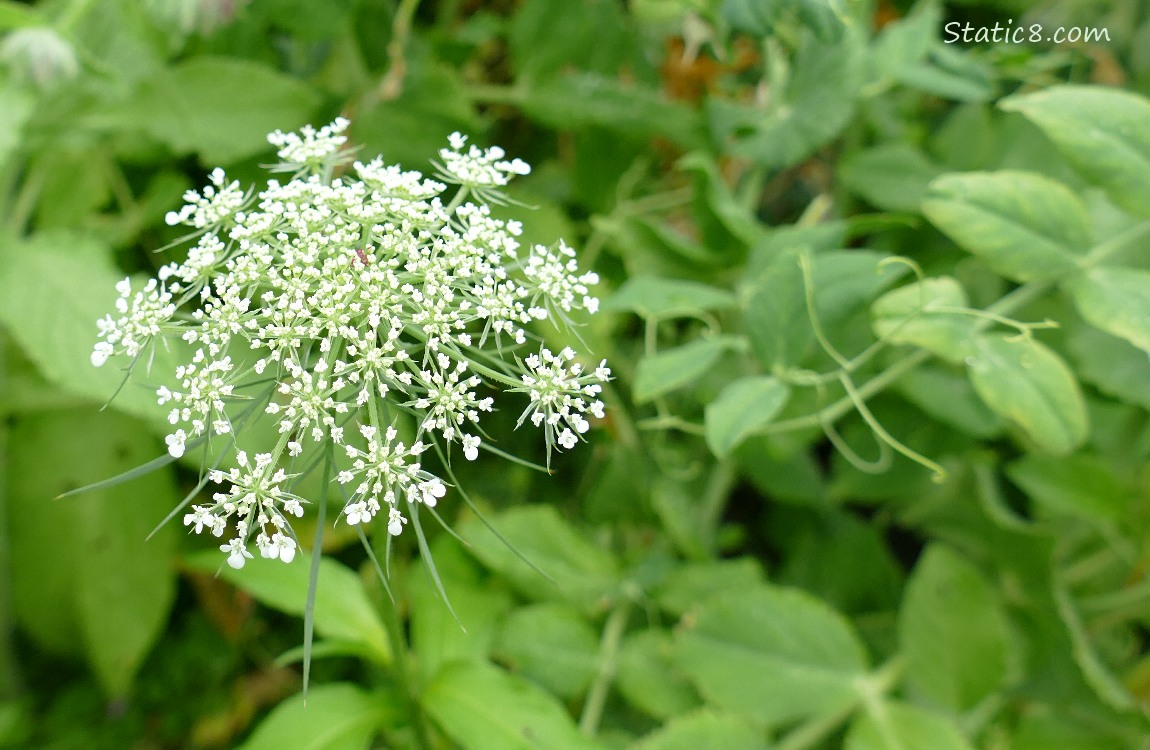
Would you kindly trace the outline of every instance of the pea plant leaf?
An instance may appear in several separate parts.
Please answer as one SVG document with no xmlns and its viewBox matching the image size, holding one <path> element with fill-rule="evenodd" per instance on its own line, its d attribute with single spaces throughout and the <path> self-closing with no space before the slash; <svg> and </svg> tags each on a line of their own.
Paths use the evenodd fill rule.
<svg viewBox="0 0 1150 750">
<path fill-rule="evenodd" d="M 1069 283 L 1069 289 L 1078 310 L 1084 319 L 1101 330 L 1126 340 L 1150 354 L 1150 272 L 1137 269 L 1113 267 L 1095 267 Z"/>
<path fill-rule="evenodd" d="M 703 605 L 690 625 L 679 636 L 677 661 L 710 703 L 770 726 L 841 711 L 859 699 L 855 682 L 866 673 L 867 660 L 864 648 L 847 620 L 819 599 L 800 590 L 764 585 L 719 595 Z"/>
<path fill-rule="evenodd" d="M 1087 413 L 1075 375 L 1059 356 L 1037 341 L 1016 341 L 1003 334 L 985 334 L 974 338 L 974 354 L 967 359 L 968 375 L 977 393 L 991 410 L 1019 426 L 1036 445 L 1049 452 L 1060 455 L 1068 453 L 1084 441 L 1088 430 Z"/>
<path fill-rule="evenodd" d="M 790 395 L 790 389 L 786 384 L 771 376 L 748 376 L 728 384 L 716 399 L 707 405 L 705 411 L 705 436 L 708 445 L 716 455 L 722 457 L 728 455 L 744 440 L 768 425 L 785 405 Z"/>
<path fill-rule="evenodd" d="M 981 258 L 996 272 L 1019 281 L 1053 277 L 1076 270 L 1076 262 L 1089 247 L 1091 239 L 1090 221 L 1081 200 L 1061 183 L 1034 173 L 1004 171 L 992 173 L 949 174 L 934 181 L 922 206 L 927 217 L 960 246 Z"/>
<path fill-rule="evenodd" d="M 1145 126 L 1150 117 L 1150 100 L 1131 92 L 1096 86 L 1063 85 L 1006 98 L 999 104 L 1004 110 L 1020 113 L 1040 128 L 1072 165 L 1088 179 L 1104 188 L 1117 205 L 1138 216 L 1150 216 L 1150 133 Z"/>
</svg>

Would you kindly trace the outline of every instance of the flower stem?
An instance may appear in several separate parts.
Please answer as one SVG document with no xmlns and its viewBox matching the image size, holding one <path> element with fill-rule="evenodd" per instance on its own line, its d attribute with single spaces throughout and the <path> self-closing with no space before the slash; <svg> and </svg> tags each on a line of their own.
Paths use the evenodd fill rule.
<svg viewBox="0 0 1150 750">
<path fill-rule="evenodd" d="M 389 596 L 384 598 L 381 608 L 392 654 L 392 675 L 404 699 L 415 740 L 415 747 L 421 750 L 432 750 L 433 746 L 430 741 L 422 708 L 414 689 L 408 662 L 408 647 L 404 634 L 403 624 L 399 615 L 397 600 Z"/>
<path fill-rule="evenodd" d="M 630 603 L 622 600 L 612 611 L 606 622 L 600 644 L 598 673 L 588 693 L 579 722 L 579 730 L 592 737 L 596 734 L 611 684 L 617 668 L 619 649 L 626 624 Z"/>
</svg>

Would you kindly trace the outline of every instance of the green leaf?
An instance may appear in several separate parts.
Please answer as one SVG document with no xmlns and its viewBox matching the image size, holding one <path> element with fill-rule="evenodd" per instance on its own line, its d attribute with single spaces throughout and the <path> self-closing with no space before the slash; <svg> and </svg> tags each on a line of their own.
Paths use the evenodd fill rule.
<svg viewBox="0 0 1150 750">
<path fill-rule="evenodd" d="M 1002 421 L 977 396 L 968 378 L 955 371 L 923 365 L 913 369 L 898 380 L 896 387 L 900 393 L 925 413 L 946 424 L 955 427 L 972 436 L 983 438 L 991 437 L 1002 431 Z"/>
<path fill-rule="evenodd" d="M 659 584 L 654 593 L 656 600 L 661 607 L 677 616 L 681 616 L 700 606 L 710 598 L 725 592 L 751 589 L 765 582 L 764 572 L 759 562 L 749 556 L 731 560 L 719 560 L 685 564 L 675 569 Z"/>
<path fill-rule="evenodd" d="M 477 562 L 453 539 L 443 535 L 431 542 L 432 556 L 451 605 L 449 610 L 421 559 L 418 564 L 421 569 L 407 576 L 411 608 L 411 641 L 420 671 L 425 680 L 430 680 L 445 663 L 458 660 L 483 660 L 487 658 L 498 633 L 498 627 L 504 615 L 511 607 L 511 597 L 506 588 L 492 581 L 483 581 L 483 571 Z"/>
<path fill-rule="evenodd" d="M 740 339 L 730 336 L 715 336 L 696 340 L 684 345 L 661 351 L 652 356 L 645 357 L 639 361 L 634 383 L 633 394 L 636 403 L 645 403 L 689 384 L 703 375 L 716 363 L 723 352 L 736 346 Z"/>
<path fill-rule="evenodd" d="M 319 577 L 314 606 L 315 628 L 321 636 L 354 644 L 362 648 L 364 655 L 376 662 L 387 663 L 391 657 L 385 629 L 357 574 L 334 559 L 323 557 L 319 564 Z M 310 574 L 310 555 L 301 551 L 291 563 L 257 557 L 247 560 L 243 568 L 236 570 L 226 564 L 222 554 L 210 550 L 190 556 L 185 562 L 191 567 L 214 573 L 250 594 L 263 604 L 292 615 L 303 616 L 306 605 Z"/>
<path fill-rule="evenodd" d="M 955 312 L 954 308 L 965 308 L 970 304 L 965 291 L 955 278 L 946 276 L 924 279 L 890 291 L 875 301 L 871 308 L 875 335 L 892 343 L 915 345 L 954 363 L 960 363 L 969 355 L 971 348 L 970 340 L 976 333 L 975 318 Z"/>
<path fill-rule="evenodd" d="M 84 396 L 101 405 L 114 395 L 125 377 L 113 361 L 100 368 L 92 367 L 89 356 L 97 339 L 96 321 L 115 310 L 115 284 L 125 277 L 114 269 L 109 257 L 111 250 L 83 235 L 61 232 L 40 234 L 25 242 L 13 242 L 0 236 L 0 320 L 46 379 L 73 394 Z M 116 408 L 167 428 L 164 409 L 157 405 L 154 390 L 130 384 L 121 391 L 114 402 Z M 184 345 L 175 341 L 171 352 L 161 345 L 140 360 L 141 375 L 150 361 L 156 373 L 174 372 L 177 353 L 184 350 Z"/>
<path fill-rule="evenodd" d="M 1075 376 L 1059 356 L 1037 341 L 1013 341 L 1004 334 L 986 334 L 974 338 L 975 354 L 967 360 L 968 374 L 976 392 L 991 410 L 1021 427 L 1034 443 L 1044 450 L 1059 455 L 1068 453 L 1084 441 L 1088 432 L 1087 414 Z"/>
<path fill-rule="evenodd" d="M 705 436 L 707 444 L 718 457 L 725 457 L 744 440 L 770 424 L 789 399 L 791 389 L 785 384 L 771 376 L 747 376 L 734 381 L 726 386 L 716 399 L 707 405 L 705 411 Z"/>
<path fill-rule="evenodd" d="M 1127 496 L 1121 484 L 1104 461 L 1092 456 L 1075 454 L 1068 456 L 1056 457 L 1037 455 L 1027 455 L 1009 464 L 1006 470 L 1007 476 L 1035 501 L 1060 514 L 1069 514 L 1088 520 L 1099 522 L 1119 520 L 1124 514 L 1127 506 Z"/>
<path fill-rule="evenodd" d="M 883 210 L 917 212 L 930 183 L 941 174 L 942 168 L 933 163 L 919 150 L 907 143 L 886 144 L 855 152 L 844 159 L 841 165 L 839 176 L 845 186 L 874 206 Z"/>
<path fill-rule="evenodd" d="M 772 369 L 791 367 L 801 361 L 814 338 L 813 330 L 810 324 L 804 292 L 803 276 L 799 261 L 801 247 L 786 246 L 775 251 L 776 243 L 783 242 L 786 238 L 772 238 L 763 248 L 770 248 L 771 254 L 761 249 L 756 251 L 744 277 L 745 285 L 740 295 L 743 302 L 744 324 L 757 358 L 763 366 Z M 769 254 L 771 258 L 765 262 L 759 259 Z"/>
<path fill-rule="evenodd" d="M 1040 128 L 1072 165 L 1088 179 L 1104 188 L 1116 204 L 1139 216 L 1150 216 L 1150 134 L 1145 126 L 1150 119 L 1150 101 L 1136 94 L 1108 87 L 1064 85 L 1006 98 L 999 105 L 1006 111 L 1019 112 Z"/>
<path fill-rule="evenodd" d="M 736 305 L 735 297 L 729 291 L 690 281 L 641 276 L 627 280 L 613 295 L 604 300 L 603 309 L 613 311 L 629 310 L 647 319 L 658 319 L 693 316 L 707 311 L 728 309 Z"/>
<path fill-rule="evenodd" d="M 771 726 L 840 712 L 859 700 L 856 683 L 865 673 L 867 662 L 864 648 L 846 619 L 815 597 L 798 590 L 772 586 L 763 586 L 722 594 L 702 605 L 695 620 L 681 631 L 678 642 L 678 660 L 709 703 Z"/>
<path fill-rule="evenodd" d="M 626 636 L 620 649 L 618 667 L 615 679 L 615 688 L 630 705 L 656 718 L 667 719 L 681 715 L 702 705 L 696 690 L 674 661 L 674 642 L 669 632 L 662 629 L 648 628 L 631 633 Z"/>
<path fill-rule="evenodd" d="M 509 615 L 495 645 L 495 655 L 513 671 L 519 672 L 562 699 L 575 699 L 585 692 L 598 672 L 599 634 L 577 610 L 563 604 L 539 604 L 518 609 Z"/>
<path fill-rule="evenodd" d="M 289 747 L 295 750 L 365 750 L 377 732 L 384 714 L 380 697 L 371 695 L 352 684 L 337 683 L 310 687 L 306 696 L 298 694 L 280 703 L 257 725 L 250 738 L 236 750 L 281 750 Z"/>
<path fill-rule="evenodd" d="M 839 39 L 821 41 L 814 34 L 803 32 L 793 64 L 793 73 L 781 91 L 771 97 L 769 107 L 737 103 L 725 98 L 713 97 L 708 100 L 707 111 L 714 140 L 733 155 L 749 159 L 766 167 L 777 168 L 794 165 L 837 136 L 852 119 L 858 90 L 862 82 L 864 45 L 856 28 L 848 27 Z"/>
<path fill-rule="evenodd" d="M 129 691 L 136 672 L 164 626 L 176 591 L 172 562 L 179 535 L 177 526 L 168 523 L 148 540 L 148 536 L 179 501 L 171 471 L 158 471 L 129 483 L 65 500 L 53 500 L 62 492 L 142 463 L 160 448 L 136 420 L 88 407 L 82 410 L 62 410 L 15 417 L 11 427 L 9 459 L 14 470 L 6 476 L 11 543 L 13 609 L 26 632 L 47 649 L 68 654 L 80 647 L 107 694 L 121 697 Z"/>
<path fill-rule="evenodd" d="M 1071 282 L 1069 287 L 1076 305 L 1083 318 L 1098 328 L 1128 341 L 1144 351 L 1150 352 L 1150 272 L 1129 268 L 1095 267 Z"/>
<path fill-rule="evenodd" d="M 549 78 L 530 88 L 522 104 L 524 110 L 530 117 L 553 128 L 562 129 L 597 126 L 644 142 L 654 135 L 658 135 L 685 149 L 706 147 L 707 139 L 701 118 L 695 109 L 675 100 L 667 99 L 655 86 L 625 85 L 615 76 L 605 76 L 592 73 L 574 73 Z"/>
<path fill-rule="evenodd" d="M 920 748 L 934 750 L 973 750 L 973 746 L 966 740 L 953 722 L 944 717 L 924 710 L 915 706 L 895 701 L 882 701 L 874 709 L 859 717 L 852 725 L 843 746 L 845 750 L 916 750 Z"/>
<path fill-rule="evenodd" d="M 532 598 L 546 600 L 563 599 L 581 606 L 591 606 L 613 593 L 619 581 L 615 560 L 602 549 L 589 541 L 559 515 L 553 506 L 536 505 L 512 508 L 489 519 L 502 536 L 503 541 L 478 520 L 469 520 L 459 530 L 462 536 L 471 546 L 472 553 L 487 566 L 501 574 L 517 588 Z"/>
<path fill-rule="evenodd" d="M 287 131 L 306 123 L 319 101 L 315 92 L 298 78 L 290 77 L 260 63 L 234 58 L 197 56 L 163 70 L 144 85 L 134 98 L 117 109 L 117 123 L 127 127 L 138 127 L 179 154 L 197 153 L 204 164 L 228 164 L 270 151 L 265 136 L 276 129 Z"/>
<path fill-rule="evenodd" d="M 1034 173 L 1003 171 L 945 175 L 933 182 L 922 209 L 931 221 L 963 248 L 982 258 L 996 272 L 1018 281 L 1053 278 L 1076 269 L 1076 262 L 1091 245 L 1091 228 L 1086 210 L 1079 198 L 1061 183 Z"/>
<path fill-rule="evenodd" d="M 1109 395 L 1150 409 L 1150 359 L 1146 353 L 1123 340 L 1105 333 L 1091 326 L 1079 324 L 1070 329 L 1067 344 L 1081 379 Z"/>
<path fill-rule="evenodd" d="M 619 5 L 609 0 L 589 0 L 582 5 L 574 5 L 564 0 L 527 0 L 512 14 L 507 33 L 507 47 L 518 82 L 532 84 L 553 78 L 561 71 L 572 67 L 605 75 L 615 74 L 636 47 L 635 33 L 629 18 Z"/>
<path fill-rule="evenodd" d="M 763 750 L 765 746 L 760 733 L 746 720 L 736 715 L 708 710 L 704 710 L 672 718 L 666 725 L 643 738 L 640 742 L 632 746 L 630 750 Z"/>
<path fill-rule="evenodd" d="M 1008 677 L 1010 644 L 1006 615 L 997 593 L 974 565 L 945 546 L 933 544 L 925 550 L 907 584 L 898 620 L 899 643 L 906 662 L 906 680 L 915 692 L 926 697 L 935 705 L 957 714 L 970 710 L 987 696 L 1003 688 Z"/>
<path fill-rule="evenodd" d="M 454 663 L 445 667 L 425 690 L 422 699 L 425 710 L 452 740 L 466 750 L 604 750 L 604 746 L 579 731 L 560 703 L 548 693 L 525 680 L 486 663 Z"/>
</svg>

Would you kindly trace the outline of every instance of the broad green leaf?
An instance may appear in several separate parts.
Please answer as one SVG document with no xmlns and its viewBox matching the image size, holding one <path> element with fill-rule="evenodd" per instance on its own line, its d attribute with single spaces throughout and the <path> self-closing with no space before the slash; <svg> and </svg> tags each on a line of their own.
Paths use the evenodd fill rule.
<svg viewBox="0 0 1150 750">
<path fill-rule="evenodd" d="M 845 186 L 877 208 L 893 211 L 917 212 L 930 183 L 942 173 L 942 168 L 933 163 L 919 150 L 907 143 L 897 142 L 858 151 L 845 158 L 840 167 L 840 178 Z"/>
<path fill-rule="evenodd" d="M 426 711 L 452 741 L 466 750 L 603 750 L 604 746 L 581 732 L 556 698 L 528 681 L 485 663 L 454 663 L 445 667 L 424 691 L 422 702 Z"/>
<path fill-rule="evenodd" d="M 1150 272 L 1131 268 L 1095 267 L 1071 282 L 1069 287 L 1076 305 L 1083 318 L 1101 330 L 1127 340 L 1144 351 L 1150 352 Z"/>
<path fill-rule="evenodd" d="M 1006 98 L 999 104 L 1003 109 L 1021 113 L 1039 127 L 1073 166 L 1091 181 L 1102 186 L 1117 204 L 1133 214 L 1150 216 L 1150 134 L 1145 126 L 1150 119 L 1150 101 L 1136 94 L 1108 87 L 1064 85 Z"/>
<path fill-rule="evenodd" d="M 122 485 L 63 500 L 54 500 L 63 491 L 81 486 L 145 462 L 159 450 L 157 443 L 136 421 L 114 413 L 100 413 L 92 406 L 79 410 L 58 410 L 15 417 L 11 427 L 8 459 L 15 470 L 0 479 L 7 483 L 13 609 L 24 630 L 46 649 L 70 654 L 81 649 L 106 692 L 115 697 L 126 694 L 141 663 L 164 628 L 175 593 L 174 556 L 179 534 L 177 525 L 167 524 L 148 540 L 148 536 L 180 500 L 170 471 L 159 471 Z"/>
<path fill-rule="evenodd" d="M 894 78 L 904 69 L 918 66 L 926 56 L 939 27 L 940 9 L 936 3 L 918 3 L 912 13 L 884 25 L 869 51 L 870 64 L 878 73 Z"/>
<path fill-rule="evenodd" d="M 881 530 L 848 514 L 821 509 L 821 519 L 804 525 L 787 524 L 785 560 L 773 577 L 776 583 L 793 586 L 815 594 L 829 605 L 848 615 L 862 615 L 878 612 L 893 612 L 897 607 L 904 577 L 899 562 L 895 559 Z"/>
<path fill-rule="evenodd" d="M 847 620 L 818 599 L 800 590 L 771 586 L 760 586 L 717 596 L 701 606 L 696 618 L 678 634 L 678 661 L 710 704 L 771 726 L 842 712 L 860 699 L 856 685 L 867 669 L 865 650 Z"/>
<path fill-rule="evenodd" d="M 674 717 L 664 726 L 648 735 L 634 745 L 629 750 L 765 750 L 766 746 L 761 735 L 750 722 L 736 715 L 708 710 L 703 710 L 693 713 Z"/>
<path fill-rule="evenodd" d="M 1037 174 L 1024 172 L 1002 171 L 946 175 L 934 181 L 923 204 L 923 211 L 929 219 L 960 246 L 981 258 L 996 272 L 1018 281 L 1052 278 L 1077 269 L 1076 262 L 1091 245 L 1091 229 L 1088 215 L 1080 199 L 1062 184 Z"/>
<path fill-rule="evenodd" d="M 629 18 L 619 5 L 608 0 L 590 0 L 578 6 L 563 0 L 527 0 L 511 16 L 507 31 L 508 52 L 518 83 L 530 85 L 552 79 L 564 69 L 575 68 L 604 75 L 614 74 L 636 48 L 636 38 Z"/>
<path fill-rule="evenodd" d="M 891 285 L 909 271 L 904 264 L 882 262 L 888 257 L 878 252 L 853 250 L 831 250 L 812 256 L 812 276 L 814 304 L 820 321 L 832 339 L 835 326 L 860 309 L 883 289 Z"/>
<path fill-rule="evenodd" d="M 729 291 L 690 281 L 641 276 L 630 279 L 613 294 L 604 301 L 603 309 L 614 311 L 629 310 L 647 319 L 657 319 L 692 316 L 703 312 L 732 308 L 736 303 L 735 297 Z"/>
<path fill-rule="evenodd" d="M 561 599 L 589 607 L 612 595 L 618 583 L 618 573 L 615 561 L 607 552 L 584 537 L 551 506 L 537 505 L 513 508 L 488 519 L 504 539 L 498 537 L 480 521 L 472 518 L 459 529 L 461 535 L 471 546 L 471 552 L 488 567 L 503 575 L 509 582 L 532 598 L 548 600 Z"/>
<path fill-rule="evenodd" d="M 974 317 L 956 312 L 956 308 L 966 308 L 969 303 L 966 293 L 958 281 L 950 276 L 924 279 L 890 291 L 875 301 L 871 308 L 875 335 L 892 343 L 915 345 L 954 363 L 961 363 L 970 354 L 970 341 L 976 330 Z"/>
<path fill-rule="evenodd" d="M 732 591 L 747 590 L 765 582 L 764 572 L 759 562 L 749 556 L 731 560 L 719 560 L 684 564 L 677 568 L 658 584 L 654 594 L 659 606 L 676 615 L 681 616 L 705 603 L 708 599 L 721 593 Z"/>
<path fill-rule="evenodd" d="M 748 438 L 732 453 L 741 474 L 751 481 L 760 491 L 777 502 L 819 507 L 824 505 L 826 500 L 824 470 L 816 456 L 789 443 L 787 436 L 764 436 Z"/>
<path fill-rule="evenodd" d="M 949 45 L 934 43 L 930 48 L 927 59 L 918 65 L 904 67 L 896 73 L 896 79 L 906 86 L 937 96 L 962 102 L 982 102 L 991 100 L 995 94 L 994 81 L 995 72 L 992 67 L 974 57 L 954 49 Z"/>
<path fill-rule="evenodd" d="M 85 397 L 100 405 L 108 401 L 124 381 L 123 358 L 112 360 L 99 369 L 91 365 L 90 354 L 97 339 L 96 320 L 115 312 L 116 283 L 125 277 L 111 265 L 110 249 L 86 236 L 62 231 L 36 235 L 27 242 L 9 242 L 0 236 L 0 321 L 47 380 L 68 392 Z M 123 388 L 113 403 L 116 409 L 142 418 L 166 431 L 165 410 L 156 403 L 155 390 L 138 384 L 144 380 L 154 381 L 173 370 L 185 345 L 177 341 L 171 347 L 157 346 L 138 362 L 136 380 Z M 154 374 L 150 378 L 144 377 L 150 364 Z"/>
<path fill-rule="evenodd" d="M 1121 484 L 1107 465 L 1096 457 L 1078 454 L 1056 457 L 1037 455 L 1026 455 L 1008 465 L 1006 472 L 1010 479 L 1021 488 L 1036 502 L 1058 513 L 1095 521 L 1114 521 L 1123 517 L 1127 504 L 1127 496 Z"/>
<path fill-rule="evenodd" d="M 914 369 L 899 379 L 895 386 L 899 392 L 925 413 L 972 436 L 983 438 L 991 437 L 1001 432 L 1003 421 L 979 399 L 968 378 L 953 370 L 923 365 Z"/>
<path fill-rule="evenodd" d="M 852 725 L 843 746 L 845 750 L 948 750 L 974 750 L 972 746 L 951 720 L 909 704 L 892 701 L 883 701 L 877 704 L 876 709 L 860 716 Z"/>
<path fill-rule="evenodd" d="M 748 105 L 717 97 L 708 99 L 707 111 L 714 140 L 732 154 L 771 168 L 787 167 L 797 163 L 834 138 L 850 122 L 864 71 L 863 58 L 864 44 L 856 27 L 847 27 L 839 39 L 822 41 L 809 33 L 802 33 L 790 78 L 783 89 L 771 97 L 767 106 Z"/>
<path fill-rule="evenodd" d="M 1079 324 L 1071 328 L 1066 343 L 1076 366 L 1075 370 L 1083 381 L 1092 385 L 1104 393 L 1150 409 L 1150 356 L 1123 340 L 1103 332 L 1089 325 Z"/>
<path fill-rule="evenodd" d="M 645 141 L 653 135 L 661 136 L 683 148 L 699 148 L 708 145 L 702 121 L 696 109 L 666 97 L 656 87 L 621 83 L 617 76 L 607 76 L 591 73 L 575 73 L 548 78 L 530 88 L 522 103 L 523 109 L 530 117 L 553 128 L 564 129 L 594 126 Z"/>
<path fill-rule="evenodd" d="M 325 557 L 320 562 L 314 609 L 315 631 L 326 638 L 343 641 L 360 647 L 365 655 L 376 662 L 387 663 L 391 657 L 386 631 L 358 575 L 334 559 Z M 257 557 L 246 561 L 243 568 L 236 570 L 227 565 L 222 554 L 210 550 L 190 556 L 186 561 L 190 567 L 214 573 L 250 594 L 263 604 L 292 615 L 303 616 L 307 601 L 310 572 L 310 555 L 301 551 L 291 563 Z"/>
<path fill-rule="evenodd" d="M 716 399 L 707 405 L 705 411 L 705 436 L 707 444 L 718 457 L 725 457 L 745 439 L 770 424 L 789 399 L 790 391 L 788 386 L 775 378 L 767 376 L 747 376 L 734 381 L 726 386 Z"/>
<path fill-rule="evenodd" d="M 250 738 L 236 750 L 281 750 L 285 748 L 296 750 L 365 750 L 378 730 L 384 715 L 383 698 L 374 696 L 349 683 L 336 683 L 310 687 L 306 696 L 298 694 L 280 703 L 257 725 Z"/>
<path fill-rule="evenodd" d="M 411 642 L 423 680 L 430 680 L 445 663 L 458 660 L 483 660 L 487 658 L 498 633 L 498 625 L 513 603 L 507 588 L 492 581 L 484 582 L 482 568 L 453 538 L 443 535 L 431 541 L 432 557 L 450 603 L 449 610 L 422 559 L 407 577 L 411 606 Z"/>
<path fill-rule="evenodd" d="M 685 674 L 675 664 L 673 639 L 669 632 L 663 629 L 647 628 L 630 633 L 625 637 L 619 652 L 619 659 L 614 686 L 630 705 L 656 718 L 667 719 L 680 715 L 700 706 L 701 702 L 697 692 Z"/>
<path fill-rule="evenodd" d="M 512 671 L 521 673 L 560 698 L 574 699 L 584 694 L 599 670 L 599 634 L 577 610 L 563 604 L 538 604 L 517 609 L 508 616 L 495 644 L 494 652 L 500 662 L 507 665 Z"/>
<path fill-rule="evenodd" d="M 270 151 L 266 139 L 268 133 L 277 130 L 287 131 L 306 123 L 319 101 L 314 91 L 299 79 L 290 77 L 260 63 L 236 58 L 197 56 L 165 69 L 144 85 L 134 98 L 116 110 L 124 127 L 138 127 L 179 154 L 197 153 L 204 164 L 227 164 Z"/>
<path fill-rule="evenodd" d="M 1003 334 L 986 334 L 974 338 L 975 354 L 967 360 L 968 374 L 976 392 L 991 410 L 1021 427 L 1033 442 L 1046 451 L 1059 455 L 1068 453 L 1084 441 L 1088 432 L 1087 415 L 1077 381 L 1073 373 L 1059 356 L 1037 341 L 1016 341 Z"/>
<path fill-rule="evenodd" d="M 745 285 L 740 294 L 744 317 L 744 325 L 756 356 L 763 366 L 771 369 L 792 367 L 802 360 L 814 338 L 804 293 L 803 276 L 799 262 L 800 246 L 787 246 L 769 254 L 769 260 L 759 260 L 769 252 L 755 252 L 744 277 Z M 782 241 L 774 239 L 764 246 L 774 251 L 775 243 Z"/>
<path fill-rule="evenodd" d="M 891 264 L 881 265 L 884 255 L 870 251 L 833 249 L 842 239 L 841 227 L 790 228 L 777 231 L 753 250 L 740 294 L 746 330 L 755 354 L 764 366 L 772 370 L 795 366 L 804 358 L 815 338 L 806 296 L 802 266 L 803 257 L 809 262 L 815 312 L 825 331 L 836 333 L 838 325 L 855 313 L 876 294 L 906 272 L 905 267 Z"/>
<path fill-rule="evenodd" d="M 635 403 L 645 403 L 689 384 L 703 375 L 716 363 L 723 352 L 737 345 L 739 339 L 729 336 L 716 336 L 696 340 L 684 345 L 661 351 L 652 356 L 645 357 L 638 362 L 633 392 Z"/>
<path fill-rule="evenodd" d="M 978 569 L 960 555 L 941 545 L 933 544 L 921 556 L 907 584 L 898 620 L 899 641 L 906 664 L 906 680 L 915 693 L 926 697 L 933 704 L 957 714 L 971 709 L 989 695 L 1004 687 L 1008 676 L 1011 645 L 1005 612 L 997 594 Z"/>
</svg>

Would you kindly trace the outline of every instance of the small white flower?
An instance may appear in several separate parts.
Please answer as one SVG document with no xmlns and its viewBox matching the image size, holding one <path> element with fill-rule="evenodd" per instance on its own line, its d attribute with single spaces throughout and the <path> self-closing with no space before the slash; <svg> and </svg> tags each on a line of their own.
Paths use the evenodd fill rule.
<svg viewBox="0 0 1150 750">
<path fill-rule="evenodd" d="M 304 455 L 306 440 L 340 447 L 334 478 L 348 498 L 340 515 L 350 525 L 368 524 L 385 511 L 388 534 L 399 535 L 408 521 L 401 503 L 437 506 L 449 489 L 434 469 L 458 442 L 465 460 L 479 460 L 484 421 L 502 391 L 522 392 L 530 403 L 519 418 L 543 429 L 546 450 L 573 448 L 605 409 L 599 395 L 610 374 L 605 362 L 589 372 L 571 348 L 522 355 L 537 320 L 566 325 L 574 310 L 594 311 L 599 304 L 589 291 L 599 277 L 578 268 L 574 250 L 563 242 L 523 249 L 521 223 L 497 219 L 484 201 L 499 201 L 498 190 L 531 168 L 497 147 L 481 149 L 456 132 L 440 152 L 438 180 L 381 161 L 357 162 L 334 180 L 335 167 L 353 161 L 346 149 L 348 121 L 339 119 L 327 126 L 268 136 L 283 161 L 271 171 L 291 173 L 286 181 L 269 180 L 263 189 L 246 190 L 219 169 L 211 171 L 207 187 L 185 193 L 186 204 L 166 220 L 194 228 L 196 236 L 185 261 L 168 263 L 142 285 L 125 278 L 116 284 L 115 312 L 98 321 L 91 361 L 97 367 L 120 355 L 142 362 L 170 336 L 190 355 L 154 390 L 172 428 L 165 442 L 172 457 L 184 456 L 188 442 L 204 443 L 214 466 L 207 475 L 220 489 L 182 517 L 189 530 L 236 537 L 221 547 L 232 567 L 243 566 L 253 541 L 261 557 L 289 562 L 298 551 L 290 521 L 304 516 L 303 498 L 292 493 L 296 479 L 284 469 Z M 218 451 L 247 444 L 248 434 L 232 434 L 258 419 L 279 436 L 273 445 L 238 451 L 231 465 L 220 464 Z M 412 413 L 413 436 L 376 420 Z"/>
</svg>

